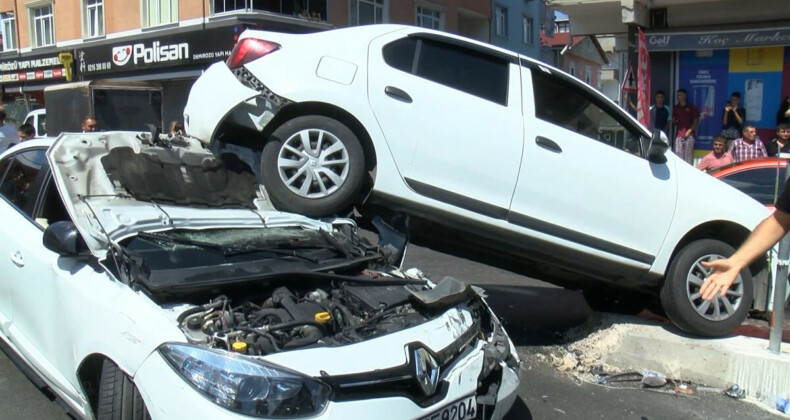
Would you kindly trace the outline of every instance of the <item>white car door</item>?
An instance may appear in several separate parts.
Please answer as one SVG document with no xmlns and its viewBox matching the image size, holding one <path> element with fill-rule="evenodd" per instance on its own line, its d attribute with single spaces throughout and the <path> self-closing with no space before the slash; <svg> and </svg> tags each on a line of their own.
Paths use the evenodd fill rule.
<svg viewBox="0 0 790 420">
<path fill-rule="evenodd" d="M 74 371 L 73 354 L 67 350 L 73 329 L 73 318 L 63 309 L 70 306 L 77 312 L 78 302 L 68 302 L 72 296 L 64 289 L 62 275 L 70 275 L 70 267 L 62 267 L 58 255 L 44 248 L 42 241 L 44 226 L 59 217 L 68 217 L 62 207 L 57 211 L 42 209 L 41 203 L 49 201 L 45 195 L 48 177 L 46 166 L 45 148 L 26 150 L 16 155 L 0 185 L 0 192 L 6 201 L 1 207 L 3 221 L 0 225 L 3 256 L 1 264 L 4 295 L 3 299 L 10 299 L 12 305 L 11 322 L 6 335 L 16 349 L 52 384 L 75 400 L 79 400 L 79 395 L 75 384 L 65 378 L 63 372 Z M 53 189 L 54 199 L 60 200 Z"/>
<path fill-rule="evenodd" d="M 608 253 L 612 257 L 625 259 L 628 263 L 645 268 L 651 265 L 665 237 L 674 214 L 678 186 L 675 173 L 674 162 L 671 158 L 665 163 L 652 163 L 646 157 L 649 140 L 636 123 L 598 93 L 580 81 L 538 65 L 522 69 L 526 128 L 524 156 L 509 220 L 514 223 L 580 246 Z"/>
<path fill-rule="evenodd" d="M 369 53 L 369 101 L 400 172 L 406 183 L 420 194 L 460 207 L 490 216 L 504 218 L 512 198 L 523 147 L 523 124 L 520 99 L 521 92 L 519 68 L 516 57 L 454 39 L 433 34 L 419 34 L 406 37 L 398 32 L 371 41 Z"/>
</svg>

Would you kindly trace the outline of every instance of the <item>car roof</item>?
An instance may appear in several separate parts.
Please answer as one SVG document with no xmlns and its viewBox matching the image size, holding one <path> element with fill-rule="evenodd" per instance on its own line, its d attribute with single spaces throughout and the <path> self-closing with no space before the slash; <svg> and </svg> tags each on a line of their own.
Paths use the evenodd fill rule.
<svg viewBox="0 0 790 420">
<path fill-rule="evenodd" d="M 767 157 L 769 158 L 763 158 L 753 159 L 729 164 L 715 169 L 709 172 L 710 175 L 716 178 L 720 178 L 738 172 L 745 170 L 761 168 L 769 168 L 778 166 L 783 167 L 787 165 L 787 158 Z"/>
</svg>

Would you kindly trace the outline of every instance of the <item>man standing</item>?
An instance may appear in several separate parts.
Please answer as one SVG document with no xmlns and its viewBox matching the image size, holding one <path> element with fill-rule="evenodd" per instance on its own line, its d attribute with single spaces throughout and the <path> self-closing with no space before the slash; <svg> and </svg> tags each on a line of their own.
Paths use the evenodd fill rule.
<svg viewBox="0 0 790 420">
<path fill-rule="evenodd" d="M 777 128 L 776 133 L 776 137 L 768 144 L 766 148 L 768 156 L 776 156 L 781 153 L 790 153 L 790 125 L 786 124 L 780 124 Z"/>
<path fill-rule="evenodd" d="M 655 104 L 650 107 L 650 126 L 651 131 L 657 129 L 661 130 L 665 133 L 669 133 L 669 120 L 670 110 L 669 106 L 665 104 L 665 93 L 661 90 L 657 90 L 654 96 L 655 100 Z"/>
<path fill-rule="evenodd" d="M 732 155 L 726 151 L 726 140 L 723 136 L 718 136 L 713 139 L 713 150 L 701 159 L 697 166 L 698 169 L 706 172 L 713 169 L 732 163 Z"/>
<path fill-rule="evenodd" d="M 692 153 L 694 149 L 694 144 L 695 140 L 694 133 L 699 120 L 698 112 L 694 105 L 687 103 L 687 94 L 685 89 L 678 89 L 676 95 L 677 103 L 672 110 L 672 119 L 677 130 L 675 140 L 675 153 L 687 162 L 692 163 Z"/>
<path fill-rule="evenodd" d="M 0 152 L 7 150 L 11 146 L 19 142 L 19 140 L 17 132 L 15 128 L 5 123 L 6 113 L 4 109 L 0 109 Z"/>
<path fill-rule="evenodd" d="M 737 138 L 742 129 L 742 125 L 744 121 L 745 109 L 739 106 L 741 96 L 740 92 L 735 91 L 731 93 L 730 101 L 725 106 L 723 110 L 722 125 L 721 135 L 730 140 Z"/>
<path fill-rule="evenodd" d="M 756 139 L 756 129 L 754 125 L 746 124 L 743 128 L 742 133 L 742 137 L 737 139 L 732 142 L 729 148 L 729 151 L 733 158 L 733 162 L 738 162 L 746 160 L 764 157 L 767 157 L 767 153 L 762 141 Z"/>
</svg>

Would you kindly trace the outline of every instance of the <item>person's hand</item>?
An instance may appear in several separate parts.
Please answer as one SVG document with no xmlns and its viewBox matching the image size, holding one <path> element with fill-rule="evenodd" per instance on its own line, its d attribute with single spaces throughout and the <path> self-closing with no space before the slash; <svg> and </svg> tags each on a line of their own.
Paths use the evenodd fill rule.
<svg viewBox="0 0 790 420">
<path fill-rule="evenodd" d="M 725 107 L 725 111 L 729 112 L 730 111 L 732 110 L 732 106 L 730 105 L 726 105 Z"/>
<path fill-rule="evenodd" d="M 727 259 L 720 259 L 708 262 L 702 260 L 703 267 L 711 269 L 711 271 L 700 288 L 699 293 L 703 299 L 710 301 L 717 295 L 724 297 L 729 288 L 736 279 L 741 271 L 736 267 Z"/>
</svg>

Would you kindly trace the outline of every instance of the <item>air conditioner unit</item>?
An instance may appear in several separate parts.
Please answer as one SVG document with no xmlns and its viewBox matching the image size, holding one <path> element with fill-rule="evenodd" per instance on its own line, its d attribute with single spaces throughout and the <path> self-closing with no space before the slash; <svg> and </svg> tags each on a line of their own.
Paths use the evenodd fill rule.
<svg viewBox="0 0 790 420">
<path fill-rule="evenodd" d="M 667 21 L 667 8 L 657 8 L 653 9 L 650 9 L 650 27 L 654 29 L 666 28 L 668 26 Z"/>
</svg>

